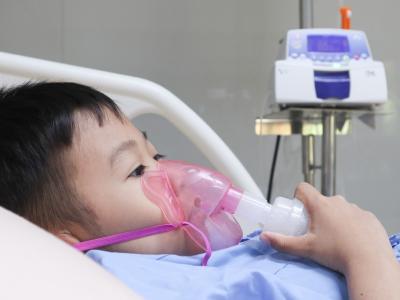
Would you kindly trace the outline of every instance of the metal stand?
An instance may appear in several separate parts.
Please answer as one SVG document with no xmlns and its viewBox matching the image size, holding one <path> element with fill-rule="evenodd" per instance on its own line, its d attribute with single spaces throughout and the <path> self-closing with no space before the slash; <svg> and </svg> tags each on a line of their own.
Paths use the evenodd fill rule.
<svg viewBox="0 0 400 300">
<path fill-rule="evenodd" d="M 322 121 L 323 130 L 322 141 L 322 157 L 321 190 L 322 194 L 329 196 L 334 195 L 336 188 L 335 184 L 336 168 L 336 131 L 335 112 L 324 112 L 322 115 L 323 120 Z M 304 177 L 305 181 L 315 186 L 315 161 L 314 157 L 315 149 L 315 140 L 314 136 L 310 135 L 308 136 L 302 136 L 302 147 L 303 169 Z M 300 21 L 300 28 L 313 28 L 313 0 L 300 0 L 300 13 L 299 17 Z"/>
<path fill-rule="evenodd" d="M 322 133 L 322 160 L 320 168 L 321 168 L 321 192 L 326 196 L 331 196 L 335 194 L 336 188 L 336 111 L 324 111 L 321 109 L 322 113 L 321 117 Z M 302 135 L 302 160 L 304 180 L 312 185 L 315 185 L 315 170 L 320 167 L 315 164 L 315 135 Z"/>
<path fill-rule="evenodd" d="M 299 10 L 300 14 L 299 15 L 300 24 L 300 28 L 310 28 L 314 27 L 313 24 L 313 0 L 300 0 L 299 5 L 300 5 Z"/>
<path fill-rule="evenodd" d="M 335 194 L 336 188 L 336 117 L 334 111 L 325 111 L 322 115 L 323 132 L 322 139 L 322 161 L 321 170 L 322 168 L 321 177 L 321 193 L 326 196 L 331 196 Z"/>
<path fill-rule="evenodd" d="M 316 167 L 315 162 L 315 136 L 313 135 L 303 135 L 302 138 L 302 164 L 303 168 L 304 180 L 312 185 L 315 185 L 315 171 Z"/>
<path fill-rule="evenodd" d="M 279 135 L 283 136 L 296 135 L 301 135 L 302 143 L 302 166 L 305 181 L 315 185 L 315 177 L 317 169 L 321 169 L 321 193 L 328 196 L 334 195 L 336 190 L 336 136 L 349 134 L 351 126 L 351 118 L 357 117 L 366 124 L 373 127 L 375 115 L 386 115 L 388 112 L 383 111 L 379 112 L 375 106 L 366 106 L 364 107 L 294 107 L 278 108 L 279 110 L 256 120 L 255 131 L 257 135 Z M 317 154 L 316 147 L 316 138 L 321 135 L 321 164 L 317 165 L 316 158 Z"/>
</svg>

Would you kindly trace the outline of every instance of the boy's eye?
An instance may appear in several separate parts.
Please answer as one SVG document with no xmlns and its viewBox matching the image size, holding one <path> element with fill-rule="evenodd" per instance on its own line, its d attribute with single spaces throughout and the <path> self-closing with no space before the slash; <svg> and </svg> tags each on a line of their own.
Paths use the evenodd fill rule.
<svg viewBox="0 0 400 300">
<path fill-rule="evenodd" d="M 146 166 L 142 165 L 140 165 L 132 171 L 129 175 L 128 177 L 139 177 L 143 175 L 145 170 Z M 158 161 L 158 160 L 163 158 L 166 156 L 161 154 L 156 154 L 153 158 L 153 159 Z"/>
<path fill-rule="evenodd" d="M 160 159 L 165 158 L 165 155 L 160 154 L 156 154 L 153 158 L 153 159 L 158 161 Z"/>
<path fill-rule="evenodd" d="M 139 177 L 143 175 L 144 173 L 145 166 L 144 165 L 140 165 L 132 171 L 129 175 L 128 177 Z"/>
</svg>

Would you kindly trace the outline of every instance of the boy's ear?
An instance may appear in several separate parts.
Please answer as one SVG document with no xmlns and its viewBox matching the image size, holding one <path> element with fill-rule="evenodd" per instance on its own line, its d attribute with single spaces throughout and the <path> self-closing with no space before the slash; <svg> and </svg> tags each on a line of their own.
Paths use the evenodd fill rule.
<svg viewBox="0 0 400 300">
<path fill-rule="evenodd" d="M 60 230 L 54 233 L 56 236 L 65 242 L 71 245 L 73 245 L 80 242 L 80 240 L 69 231 L 67 230 Z"/>
</svg>

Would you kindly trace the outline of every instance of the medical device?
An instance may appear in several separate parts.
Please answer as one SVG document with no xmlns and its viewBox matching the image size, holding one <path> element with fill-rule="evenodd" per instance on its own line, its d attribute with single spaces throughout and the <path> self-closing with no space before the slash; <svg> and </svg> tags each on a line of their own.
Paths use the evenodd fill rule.
<svg viewBox="0 0 400 300">
<path fill-rule="evenodd" d="M 206 252 L 201 265 L 206 265 L 212 251 L 229 247 L 238 244 L 242 238 L 243 232 L 238 222 L 254 230 L 258 228 L 288 235 L 300 235 L 306 233 L 308 224 L 307 217 L 303 204 L 297 200 L 292 200 L 281 197 L 277 198 L 272 206 L 265 201 L 233 186 L 230 180 L 220 173 L 201 166 L 180 161 L 166 160 L 161 160 L 155 169 L 145 171 L 141 179 L 142 188 L 146 197 L 160 208 L 167 223 L 133 230 L 82 242 L 75 244 L 75 248 L 84 251 L 179 229 L 183 229 L 194 242 Z"/>
<path fill-rule="evenodd" d="M 272 205 L 266 202 L 261 202 L 259 198 L 252 195 L 246 192 L 244 192 L 234 215 L 240 224 L 246 224 L 247 227 L 252 228 L 259 228 L 264 231 L 275 232 L 287 235 L 297 236 L 305 234 L 308 228 L 308 216 L 305 208 L 302 202 L 295 198 L 291 199 L 280 197 L 275 198 Z"/>
<path fill-rule="evenodd" d="M 382 62 L 374 60 L 365 33 L 357 30 L 308 28 L 289 30 L 286 36 L 283 59 L 275 62 L 275 90 L 276 102 L 280 104 L 303 105 L 323 105 L 327 104 L 336 106 L 347 105 L 353 106 L 383 103 L 387 101 L 387 86 L 384 66 Z"/>
<path fill-rule="evenodd" d="M 233 216 L 241 223 L 245 224 L 254 230 L 260 227 L 266 230 L 292 235 L 300 235 L 305 233 L 307 229 L 307 218 L 303 204 L 297 200 L 291 200 L 281 197 L 277 198 L 272 206 L 264 200 L 233 186 L 230 180 L 221 173 L 205 168 L 201 166 L 180 161 L 160 160 L 158 170 L 144 172 L 142 180 L 142 186 L 146 196 L 160 207 L 169 223 L 178 224 L 184 221 L 192 223 L 206 235 L 213 250 L 224 248 L 237 244 L 242 239 L 242 231 Z M 203 239 L 193 227 L 187 226 L 186 231 L 197 244 L 202 245 Z"/>
</svg>

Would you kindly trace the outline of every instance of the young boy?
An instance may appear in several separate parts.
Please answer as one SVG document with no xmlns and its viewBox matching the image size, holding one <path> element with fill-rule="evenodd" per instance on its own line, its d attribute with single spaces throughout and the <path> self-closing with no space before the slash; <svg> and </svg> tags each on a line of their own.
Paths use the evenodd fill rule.
<svg viewBox="0 0 400 300">
<path fill-rule="evenodd" d="M 71 244 L 117 233 L 165 223 L 161 209 L 146 198 L 141 187 L 140 178 L 143 173 L 154 168 L 161 156 L 143 133 L 133 126 L 111 99 L 97 91 L 82 85 L 71 83 L 31 83 L 0 92 L 0 205 L 24 217 Z M 243 297 L 263 296 L 291 298 L 322 298 L 325 288 L 327 297 L 338 299 L 346 297 L 342 277 L 318 265 L 305 260 L 289 258 L 262 248 L 258 239 L 218 252 L 214 261 L 210 260 L 210 267 L 200 269 L 182 256 L 203 252 L 182 230 L 176 230 L 110 246 L 105 249 L 113 252 L 95 251 L 90 255 L 135 289 L 149 297 L 158 297 L 153 293 L 159 287 L 153 284 L 154 276 L 163 273 L 159 283 L 165 286 L 160 290 L 168 293 L 175 282 L 181 289 L 199 289 L 193 297 L 210 297 L 217 296 L 236 297 L 226 273 L 219 273 L 215 267 L 221 270 L 244 257 L 245 265 L 235 265 L 237 269 L 228 268 L 230 273 L 248 274 L 253 281 L 243 284 L 242 279 L 234 279 L 235 284 L 239 280 L 240 291 L 249 291 Z M 262 237 L 276 248 L 298 255 L 309 257 L 324 265 L 341 272 L 347 277 L 351 298 L 358 299 L 365 295 L 382 299 L 394 299 L 399 288 L 394 284 L 400 277 L 396 263 L 382 225 L 371 215 L 349 204 L 338 196 L 328 200 L 308 185 L 300 185 L 295 195 L 303 201 L 310 214 L 311 221 L 309 233 L 301 237 L 292 238 L 264 233 Z M 180 256 L 140 256 L 115 252 L 157 254 L 176 254 Z M 194 273 L 206 277 L 198 277 L 201 281 L 183 281 Z M 189 296 L 173 290 L 172 298 Z M 240 252 L 241 258 L 225 260 L 226 254 L 235 257 Z M 245 264 L 254 268 L 247 273 Z M 305 282 L 301 276 L 305 274 L 310 277 Z M 135 275 L 126 275 L 129 270 Z M 374 269 L 367 274 L 368 267 Z M 205 290 L 204 281 L 208 284 Z"/>
<path fill-rule="evenodd" d="M 111 234 L 162 223 L 163 219 L 160 209 L 145 198 L 140 185 L 140 177 L 145 170 L 153 168 L 160 156 L 143 133 L 131 125 L 129 121 L 119 110 L 115 103 L 106 96 L 88 87 L 72 83 L 40 83 L 25 85 L 7 92 L 3 92 L 0 111 L 1 150 L 0 154 L 1 164 L 0 195 L 1 205 L 51 232 L 70 244 Z M 111 251 L 145 253 L 173 253 L 185 255 L 199 251 L 181 231 L 175 231 L 109 247 Z"/>
</svg>

